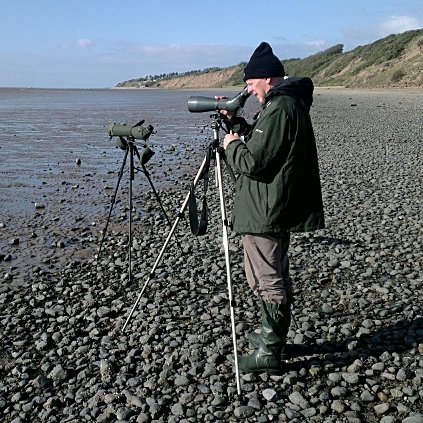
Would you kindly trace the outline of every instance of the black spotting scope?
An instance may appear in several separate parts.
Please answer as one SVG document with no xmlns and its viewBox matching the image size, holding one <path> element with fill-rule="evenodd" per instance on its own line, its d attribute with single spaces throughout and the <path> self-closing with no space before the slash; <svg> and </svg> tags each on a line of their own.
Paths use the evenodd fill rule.
<svg viewBox="0 0 423 423">
<path fill-rule="evenodd" d="M 142 140 L 146 141 L 152 133 L 154 129 L 152 125 L 148 125 L 147 127 L 142 126 L 145 120 L 141 120 L 141 121 L 134 125 L 135 126 L 122 125 L 114 123 L 109 125 L 107 129 L 108 134 L 111 138 L 114 136 L 125 137 Z"/>
<path fill-rule="evenodd" d="M 225 110 L 236 113 L 241 109 L 242 109 L 246 101 L 250 95 L 248 91 L 247 87 L 246 87 L 232 99 L 222 99 L 218 100 L 214 98 L 201 96 L 191 96 L 188 100 L 188 110 L 193 113 L 197 113 L 215 111 Z"/>
</svg>

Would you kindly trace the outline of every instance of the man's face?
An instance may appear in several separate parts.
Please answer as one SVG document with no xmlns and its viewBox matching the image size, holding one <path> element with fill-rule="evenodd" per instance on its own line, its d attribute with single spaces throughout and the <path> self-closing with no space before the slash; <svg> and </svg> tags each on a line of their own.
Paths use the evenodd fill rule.
<svg viewBox="0 0 423 423">
<path fill-rule="evenodd" d="M 265 102 L 265 97 L 267 93 L 271 87 L 269 83 L 270 82 L 270 78 L 260 78 L 258 79 L 247 79 L 246 81 L 248 92 L 252 94 L 256 97 L 260 104 L 264 104 Z"/>
</svg>

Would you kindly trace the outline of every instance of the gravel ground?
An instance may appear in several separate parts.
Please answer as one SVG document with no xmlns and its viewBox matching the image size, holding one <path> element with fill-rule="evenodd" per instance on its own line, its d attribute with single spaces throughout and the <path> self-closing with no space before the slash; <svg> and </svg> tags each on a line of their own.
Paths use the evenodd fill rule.
<svg viewBox="0 0 423 423">
<path fill-rule="evenodd" d="M 49 268 L 48 258 L 32 269 L 30 283 L 14 287 L 6 271 L 0 297 L 2 331 L 0 365 L 0 412 L 5 422 L 230 422 L 342 422 L 421 423 L 423 419 L 422 215 L 423 111 L 420 92 L 380 92 L 318 90 L 312 112 L 318 143 L 327 227 L 319 232 L 293 235 L 290 253 L 291 274 L 296 286 L 294 322 L 289 334 L 291 356 L 279 376 L 240 374 L 241 395 L 237 395 L 236 374 L 228 358 L 233 352 L 231 324 L 218 195 L 212 184 L 208 196 L 211 216 L 207 235 L 195 239 L 191 234 L 186 219 L 182 219 L 175 232 L 181 248 L 172 240 L 166 249 L 153 278 L 148 278 L 170 229 L 151 191 L 135 201 L 132 250 L 133 282 L 128 279 L 128 207 L 118 203 L 100 257 L 64 255 L 59 267 Z M 242 251 L 238 234 L 230 233 L 230 251 L 238 353 L 250 352 L 245 336 L 258 325 L 258 307 L 244 280 Z M 186 188 L 195 175 L 195 166 L 191 175 L 181 175 L 180 184 L 158 189 L 172 223 L 187 193 Z M 96 251 L 104 218 L 96 225 L 77 232 L 77 244 L 88 251 Z M 133 305 L 145 283 L 147 288 L 125 332 L 122 328 Z M 232 186 L 226 176 L 225 185 L 229 215 Z"/>
</svg>

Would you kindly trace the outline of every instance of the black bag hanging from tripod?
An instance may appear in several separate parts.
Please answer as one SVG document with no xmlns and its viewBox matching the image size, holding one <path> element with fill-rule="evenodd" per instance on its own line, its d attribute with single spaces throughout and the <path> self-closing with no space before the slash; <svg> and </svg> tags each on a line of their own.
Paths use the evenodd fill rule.
<svg viewBox="0 0 423 423">
<path fill-rule="evenodd" d="M 210 146 L 207 151 L 206 156 L 206 160 L 203 172 L 201 176 L 203 180 L 203 190 L 202 207 L 199 220 L 198 211 L 196 198 L 195 193 L 195 186 L 193 182 L 190 187 L 189 208 L 189 218 L 191 231 L 194 236 L 201 236 L 205 234 L 207 230 L 208 220 L 207 189 L 208 191 L 209 175 L 210 163 L 213 151 L 213 148 Z"/>
</svg>

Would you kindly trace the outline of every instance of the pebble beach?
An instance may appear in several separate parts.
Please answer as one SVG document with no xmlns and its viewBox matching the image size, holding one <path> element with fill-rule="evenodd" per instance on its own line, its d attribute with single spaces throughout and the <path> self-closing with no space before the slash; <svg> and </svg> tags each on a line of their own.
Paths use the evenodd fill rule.
<svg viewBox="0 0 423 423">
<path fill-rule="evenodd" d="M 218 191 L 211 182 L 208 193 L 210 221 L 206 235 L 196 238 L 191 233 L 187 216 L 181 220 L 154 274 L 150 274 L 198 169 L 211 134 L 206 115 L 162 117 L 164 110 L 150 110 L 146 124 L 162 118 L 150 140 L 156 154 L 147 166 L 168 218 L 162 212 L 155 194 L 139 170 L 135 177 L 131 249 L 132 272 L 128 272 L 129 228 L 128 184 L 124 176 L 116 204 L 110 209 L 123 153 L 106 145 L 97 151 L 87 142 L 92 155 L 86 156 L 82 146 L 64 151 L 48 163 L 41 176 L 25 181 L 25 170 L 3 158 L 12 156 L 21 162 L 19 150 L 2 142 L 0 153 L 4 184 L 0 220 L 0 321 L 0 420 L 6 422 L 137 422 L 222 422 L 423 423 L 423 189 L 423 90 L 355 90 L 317 88 L 311 113 L 316 135 L 327 228 L 311 233 L 293 234 L 290 249 L 290 271 L 295 287 L 293 323 L 288 336 L 288 356 L 280 375 L 239 374 L 240 395 L 231 356 L 234 352 Z M 245 335 L 259 326 L 259 308 L 245 281 L 240 236 L 230 231 L 229 240 L 237 354 L 252 352 Z M 233 189 L 230 178 L 224 171 L 227 212 L 230 217 Z M 81 131 L 81 124 L 66 120 L 65 134 Z M 143 287 L 145 291 L 125 330 L 123 326 Z M 100 256 L 96 254 L 111 209 L 111 216 Z M 96 129 L 83 127 L 84 132 L 97 137 Z M 101 114 L 104 119 L 104 129 L 112 114 Z M 6 180 L 11 171 L 22 178 Z M 171 136 L 172 142 L 161 142 L 160 136 Z M 30 205 L 21 205 L 26 196 Z"/>
</svg>

